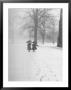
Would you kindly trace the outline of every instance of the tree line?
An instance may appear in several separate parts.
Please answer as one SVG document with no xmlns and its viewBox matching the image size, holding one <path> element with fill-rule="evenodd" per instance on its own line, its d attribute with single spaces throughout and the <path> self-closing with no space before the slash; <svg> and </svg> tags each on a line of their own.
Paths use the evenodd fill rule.
<svg viewBox="0 0 71 90">
<path fill-rule="evenodd" d="M 55 18 L 57 17 L 52 16 L 54 15 L 49 14 L 49 11 L 53 9 L 49 9 L 43 8 L 45 9 L 39 8 L 32 8 L 24 13 L 28 14 L 26 15 L 28 16 L 24 17 L 24 20 L 27 20 L 25 19 L 29 17 L 31 19 L 29 24 L 28 22 L 24 24 L 23 30 L 28 30 L 29 34 L 29 37 L 32 37 L 32 31 L 34 33 L 33 36 L 35 42 L 37 43 L 37 42 L 39 38 L 38 39 L 38 35 L 39 33 L 42 39 L 42 42 L 44 45 L 45 41 L 46 36 L 45 38 L 46 34 L 47 34 L 47 40 L 48 38 L 53 40 L 51 41 L 54 43 L 56 38 L 57 32 L 55 32 L 55 25 L 56 19 Z M 58 47 L 62 47 L 62 10 L 61 8 L 60 13 L 59 27 L 59 31 L 57 41 L 57 45 Z M 48 29 L 52 29 L 51 30 L 49 34 Z M 47 33 L 46 32 L 47 30 Z"/>
</svg>

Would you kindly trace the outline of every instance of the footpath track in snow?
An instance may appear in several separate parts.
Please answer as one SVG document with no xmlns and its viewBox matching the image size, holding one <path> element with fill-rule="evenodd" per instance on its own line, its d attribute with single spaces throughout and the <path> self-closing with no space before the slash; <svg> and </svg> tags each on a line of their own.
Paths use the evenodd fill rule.
<svg viewBox="0 0 71 90">
<path fill-rule="evenodd" d="M 9 80 L 13 80 L 14 82 L 14 80 L 19 81 L 23 80 L 26 81 L 61 81 L 62 79 L 62 50 L 59 48 L 45 47 L 41 46 L 43 47 L 39 46 L 38 48 L 35 52 L 31 51 L 29 52 L 27 51 L 26 42 L 24 41 L 25 42 L 21 41 L 17 41 L 13 44 L 9 44 Z"/>
</svg>

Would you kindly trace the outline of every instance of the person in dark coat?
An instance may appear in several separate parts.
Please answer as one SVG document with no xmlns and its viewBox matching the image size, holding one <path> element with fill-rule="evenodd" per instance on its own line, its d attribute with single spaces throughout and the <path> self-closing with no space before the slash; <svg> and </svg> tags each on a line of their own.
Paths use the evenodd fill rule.
<svg viewBox="0 0 71 90">
<path fill-rule="evenodd" d="M 27 40 L 27 49 L 30 53 L 31 48 L 32 50 L 31 45 L 32 43 L 30 39 L 28 42 Z"/>
<path fill-rule="evenodd" d="M 32 42 L 32 50 L 35 51 L 36 50 L 38 45 L 37 46 L 36 42 Z"/>
</svg>

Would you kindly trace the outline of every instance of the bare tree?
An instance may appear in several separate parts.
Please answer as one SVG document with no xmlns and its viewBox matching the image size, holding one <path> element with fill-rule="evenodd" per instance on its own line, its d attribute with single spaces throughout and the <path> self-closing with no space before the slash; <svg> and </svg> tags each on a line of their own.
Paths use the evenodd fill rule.
<svg viewBox="0 0 71 90">
<path fill-rule="evenodd" d="M 33 9 L 34 11 L 34 40 L 37 44 L 37 35 L 38 23 L 38 9 Z"/>
<path fill-rule="evenodd" d="M 51 35 L 52 41 L 54 44 L 55 40 L 55 17 L 54 16 L 50 16 L 50 23 L 52 24 L 52 28 Z"/>
<path fill-rule="evenodd" d="M 53 10 L 51 9 L 42 9 L 44 10 L 40 12 L 42 12 L 40 15 L 40 16 L 39 20 L 40 18 L 39 23 L 40 23 L 39 26 L 40 30 L 39 28 L 42 38 L 43 44 L 44 44 L 46 34 L 47 28 L 52 29 L 51 34 L 52 41 L 54 44 L 55 40 L 55 26 L 56 18 L 55 20 L 56 17 L 50 14 L 49 13 L 50 10 Z"/>
<path fill-rule="evenodd" d="M 46 22 L 48 22 L 49 14 L 48 13 L 49 9 L 39 9 L 40 13 L 39 14 L 39 24 L 38 25 L 39 29 L 37 30 L 40 30 L 40 33 L 42 37 L 42 41 L 44 45 L 46 33 L 46 28 L 48 25 L 46 27 Z"/>
<path fill-rule="evenodd" d="M 42 38 L 43 45 L 45 41 L 46 31 L 47 28 L 53 28 L 52 32 L 52 36 L 54 35 L 54 28 L 55 22 L 54 17 L 49 14 L 49 11 L 53 9 L 44 9 L 46 8 L 42 9 L 44 8 L 38 8 L 40 9 L 36 8 L 35 9 L 33 8 L 25 12 L 27 14 L 24 18 L 24 20 L 29 21 L 24 23 L 26 24 L 23 24 L 23 29 L 26 30 L 26 29 L 29 30 L 30 34 L 29 36 L 31 37 L 32 34 L 31 34 L 33 30 L 34 34 L 34 40 L 37 44 L 37 31 L 39 31 Z M 30 21 L 26 20 L 26 18 L 30 18 Z M 54 37 L 51 38 L 53 39 L 53 43 L 54 41 Z"/>
<path fill-rule="evenodd" d="M 58 47 L 62 47 L 62 8 L 61 10 L 60 16 L 59 27 L 59 33 L 57 45 Z"/>
<path fill-rule="evenodd" d="M 28 14 L 25 18 L 24 16 L 25 21 L 27 17 L 28 18 L 29 17 L 31 19 L 29 23 L 29 20 L 27 23 L 23 24 L 23 28 L 24 30 L 29 29 L 30 35 L 29 35 L 31 38 L 31 32 L 34 31 L 34 40 L 37 44 L 37 35 L 38 23 L 38 9 L 37 8 L 35 9 L 31 9 L 30 13 L 28 10 L 26 13 L 27 14 Z"/>
</svg>

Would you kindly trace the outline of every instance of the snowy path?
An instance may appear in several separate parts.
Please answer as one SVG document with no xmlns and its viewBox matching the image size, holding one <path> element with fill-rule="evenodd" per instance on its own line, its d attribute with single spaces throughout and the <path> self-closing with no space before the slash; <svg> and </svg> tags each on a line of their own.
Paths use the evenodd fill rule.
<svg viewBox="0 0 71 90">
<path fill-rule="evenodd" d="M 9 80 L 15 81 L 13 80 L 20 81 L 22 80 L 27 81 L 58 81 L 62 80 L 62 50 L 58 48 L 44 47 L 38 47 L 38 50 L 36 52 L 30 51 L 32 52 L 28 52 L 26 49 L 26 44 L 24 40 L 24 42 L 22 41 L 17 41 L 13 44 L 9 44 Z"/>
<path fill-rule="evenodd" d="M 47 47 L 45 48 L 46 47 L 42 48 L 40 47 L 37 52 L 36 55 L 35 62 L 36 62 L 35 66 L 36 64 L 39 66 L 34 67 L 37 69 L 38 72 L 35 73 L 40 73 L 38 75 L 40 78 L 40 80 L 44 80 L 53 81 L 53 80 L 57 81 L 61 80 L 61 76 L 62 64 L 62 54 L 61 56 L 62 53 L 60 52 L 62 51 L 54 48 Z M 37 68 L 35 67 L 39 67 Z"/>
</svg>

